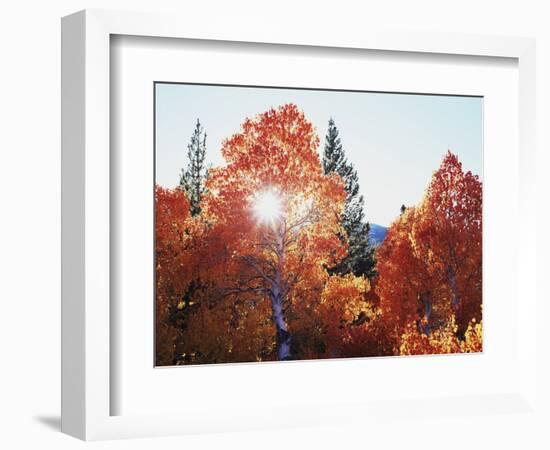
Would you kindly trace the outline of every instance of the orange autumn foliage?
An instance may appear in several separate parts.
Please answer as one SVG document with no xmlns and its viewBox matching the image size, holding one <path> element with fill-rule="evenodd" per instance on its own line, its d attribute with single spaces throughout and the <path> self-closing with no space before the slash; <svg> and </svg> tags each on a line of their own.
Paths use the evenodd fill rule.
<svg viewBox="0 0 550 450">
<path fill-rule="evenodd" d="M 347 255 L 348 247 L 341 221 L 346 197 L 341 177 L 335 173 L 323 174 L 318 152 L 319 140 L 313 127 L 295 105 L 288 104 L 245 120 L 239 132 L 223 142 L 222 151 L 226 164 L 210 170 L 199 214 L 191 217 L 189 201 L 181 190 L 155 187 L 156 223 L 156 361 L 158 365 L 217 363 L 275 360 L 469 352 L 482 352 L 481 293 L 481 184 L 477 177 L 463 170 L 456 156 L 448 152 L 418 205 L 406 209 L 389 228 L 385 240 L 376 252 L 378 276 L 370 280 L 361 276 L 332 274 L 328 269 Z"/>
<path fill-rule="evenodd" d="M 263 360 L 269 360 L 275 344 L 273 337 L 274 331 L 270 320 L 269 307 L 266 301 L 253 305 L 238 300 L 221 302 L 214 307 L 209 306 L 206 302 L 199 302 L 192 312 L 193 316 L 182 333 L 182 342 L 177 348 L 184 361 L 193 363 L 200 362 L 218 363 L 243 362 L 255 362 Z"/>
<path fill-rule="evenodd" d="M 399 351 L 401 355 L 439 354 L 454 353 L 459 353 L 461 350 L 460 342 L 456 335 L 457 329 L 453 315 L 443 326 L 432 331 L 429 335 L 420 331 L 415 323 L 410 323 L 406 326 L 402 336 Z"/>
<path fill-rule="evenodd" d="M 478 353 L 483 351 L 482 344 L 482 323 L 477 323 L 474 318 L 468 325 L 464 340 L 460 340 L 457 335 L 458 328 L 453 315 L 448 322 L 442 327 L 427 335 L 419 331 L 416 324 L 408 324 L 402 337 L 399 352 L 402 355 L 442 354 L 453 353 Z"/>
<path fill-rule="evenodd" d="M 338 218 L 342 211 L 345 198 L 341 179 L 335 174 L 327 175 L 322 174 L 317 148 L 319 143 L 312 126 L 294 105 L 286 105 L 245 121 L 241 132 L 225 141 L 222 148 L 222 154 L 227 162 L 227 166 L 211 169 L 207 186 L 210 194 L 204 200 L 204 219 L 213 224 L 216 232 L 235 255 L 252 254 L 261 258 L 271 258 L 264 245 L 259 243 L 272 237 L 270 228 L 259 222 L 253 213 L 253 200 L 259 193 L 274 189 L 281 197 L 281 214 L 287 240 L 284 245 L 290 249 L 285 258 L 286 269 L 315 270 L 323 264 L 330 264 L 345 256 L 345 249 L 335 237 L 341 230 Z"/>
<path fill-rule="evenodd" d="M 334 357 L 342 353 L 346 347 L 353 343 L 354 336 L 353 331 L 355 324 L 359 325 L 371 320 L 375 315 L 375 309 L 366 301 L 366 295 L 370 288 L 369 281 L 363 277 L 357 277 L 352 274 L 344 276 L 332 276 L 326 284 L 321 296 L 321 303 L 319 307 L 319 313 L 324 319 L 327 352 L 329 357 Z"/>
<path fill-rule="evenodd" d="M 169 365 L 173 364 L 176 341 L 179 336 L 178 331 L 171 322 L 170 318 L 173 311 L 187 290 L 190 279 L 190 274 L 188 270 L 190 256 L 188 249 L 190 238 L 186 230 L 187 222 L 189 218 L 189 203 L 181 190 L 170 190 L 157 186 L 155 190 L 155 216 L 156 224 L 155 247 L 155 271 L 156 287 L 155 320 L 156 364 Z"/>
<path fill-rule="evenodd" d="M 461 345 L 471 320 L 481 321 L 482 287 L 481 235 L 482 214 L 481 183 L 477 176 L 463 172 L 461 164 L 456 156 L 448 151 L 439 169 L 434 174 L 423 199 L 418 206 L 409 208 L 393 223 L 383 244 L 377 252 L 381 308 L 384 314 L 402 334 L 400 352 L 406 354 L 460 352 L 467 348 Z M 472 348 L 481 348 L 481 336 L 475 335 L 478 339 Z"/>
<path fill-rule="evenodd" d="M 463 334 L 471 318 L 481 321 L 482 273 L 482 187 L 478 177 L 470 172 L 464 172 L 456 155 L 448 152 L 438 170 L 434 173 L 423 202 L 419 208 L 419 219 L 413 229 L 415 251 L 419 259 L 427 262 L 426 266 L 429 274 L 443 289 L 442 296 L 455 313 L 459 333 Z"/>
<path fill-rule="evenodd" d="M 380 309 L 375 301 L 376 297 L 368 279 L 350 274 L 345 276 L 331 276 L 322 294 L 319 310 L 324 328 L 324 340 L 326 347 L 324 357 L 332 358 L 338 357 L 381 356 L 394 355 L 396 348 L 396 337 L 382 316 Z"/>
<path fill-rule="evenodd" d="M 411 321 L 418 319 L 421 314 L 421 301 L 420 296 L 432 289 L 433 281 L 429 275 L 426 264 L 415 253 L 413 237 L 413 226 L 419 218 L 415 207 L 410 207 L 389 228 L 383 244 L 377 251 L 378 290 L 381 308 L 386 319 L 394 323 L 396 327 L 401 328 Z"/>
<path fill-rule="evenodd" d="M 297 303 L 319 302 L 317 293 L 321 291 L 328 276 L 325 268 L 338 262 L 346 253 L 346 247 L 338 236 L 343 234 L 339 218 L 344 208 L 345 194 L 341 179 L 337 174 L 323 175 L 317 150 L 319 140 L 311 125 L 294 105 L 285 105 L 245 121 L 240 132 L 224 142 L 222 153 L 227 162 L 226 166 L 212 169 L 207 185 L 209 193 L 204 199 L 203 216 L 215 241 L 220 243 L 217 253 L 224 258 L 215 258 L 211 265 L 219 269 L 215 281 L 226 292 L 255 294 L 257 298 L 267 298 L 271 301 L 273 318 L 277 331 L 279 350 L 284 347 L 286 357 L 290 357 L 290 328 L 285 311 Z M 254 214 L 255 200 L 266 191 L 278 201 L 277 216 L 269 222 Z"/>
</svg>

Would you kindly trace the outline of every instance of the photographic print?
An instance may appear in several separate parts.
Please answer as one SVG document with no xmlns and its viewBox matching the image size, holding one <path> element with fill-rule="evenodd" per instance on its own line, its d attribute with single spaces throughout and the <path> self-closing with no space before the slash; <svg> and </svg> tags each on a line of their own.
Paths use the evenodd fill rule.
<svg viewBox="0 0 550 450">
<path fill-rule="evenodd" d="M 154 86 L 155 168 L 155 366 L 162 366 L 482 352 L 482 211 L 483 97 L 156 82 Z"/>
</svg>

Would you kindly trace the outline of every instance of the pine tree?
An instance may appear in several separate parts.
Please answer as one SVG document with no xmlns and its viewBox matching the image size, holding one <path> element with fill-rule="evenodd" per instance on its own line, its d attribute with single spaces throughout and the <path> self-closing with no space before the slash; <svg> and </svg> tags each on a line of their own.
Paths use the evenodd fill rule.
<svg viewBox="0 0 550 450">
<path fill-rule="evenodd" d="M 370 227 L 369 223 L 364 221 L 364 198 L 359 193 L 359 185 L 357 172 L 347 158 L 340 139 L 338 130 L 332 117 L 328 125 L 328 131 L 326 137 L 322 163 L 325 175 L 331 172 L 337 172 L 344 180 L 346 195 L 347 193 L 345 208 L 342 219 L 343 225 L 346 232 L 349 244 L 348 256 L 335 267 L 330 270 L 334 273 L 345 274 L 349 273 L 371 277 L 375 275 L 375 268 L 374 251 L 369 242 L 369 235 Z"/>
<path fill-rule="evenodd" d="M 188 159 L 188 164 L 186 169 L 182 169 L 180 176 L 180 188 L 185 192 L 190 204 L 190 211 L 192 215 L 197 215 L 201 212 L 200 202 L 205 192 L 205 182 L 208 176 L 208 169 L 205 165 L 206 145 L 206 141 L 207 135 L 200 123 L 198 118 L 197 122 L 189 144 L 187 153 Z"/>
</svg>

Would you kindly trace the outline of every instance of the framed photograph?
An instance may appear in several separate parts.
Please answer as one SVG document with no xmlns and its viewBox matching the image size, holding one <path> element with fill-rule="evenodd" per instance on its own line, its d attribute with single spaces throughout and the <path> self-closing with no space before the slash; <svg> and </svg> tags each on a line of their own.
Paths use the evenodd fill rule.
<svg viewBox="0 0 550 450">
<path fill-rule="evenodd" d="M 467 96 L 171 83 L 155 83 L 155 366 L 161 366 L 482 352 L 482 96 Z"/>
<path fill-rule="evenodd" d="M 363 35 L 286 32 L 228 27 L 209 32 L 166 15 L 93 11 L 66 16 L 62 23 L 63 82 L 62 183 L 62 430 L 85 440 L 344 423 L 359 420 L 396 420 L 395 404 L 405 404 L 409 414 L 418 416 L 435 404 L 442 415 L 489 416 L 506 410 L 518 414 L 532 413 L 536 396 L 536 349 L 535 234 L 514 238 L 512 230 L 534 226 L 535 43 L 530 39 L 464 35 L 370 32 Z"/>
</svg>

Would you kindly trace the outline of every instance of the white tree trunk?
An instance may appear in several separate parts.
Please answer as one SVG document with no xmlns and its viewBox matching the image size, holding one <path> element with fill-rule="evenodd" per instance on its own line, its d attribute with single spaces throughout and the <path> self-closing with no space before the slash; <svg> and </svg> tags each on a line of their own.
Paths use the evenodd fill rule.
<svg viewBox="0 0 550 450">
<path fill-rule="evenodd" d="M 277 351 L 279 360 L 289 360 L 291 355 L 290 350 L 291 337 L 288 331 L 288 327 L 284 319 L 283 300 L 277 287 L 273 286 L 271 297 L 273 317 L 277 333 Z"/>
<path fill-rule="evenodd" d="M 276 327 L 277 335 L 277 351 L 279 360 L 287 360 L 291 358 L 291 337 L 284 316 L 284 303 L 287 291 L 285 287 L 283 274 L 285 257 L 284 238 L 284 233 L 281 226 L 278 231 L 277 237 L 275 245 L 275 250 L 278 257 L 278 262 L 276 272 L 273 280 L 271 284 L 270 296 L 271 296 L 273 319 Z"/>
</svg>

